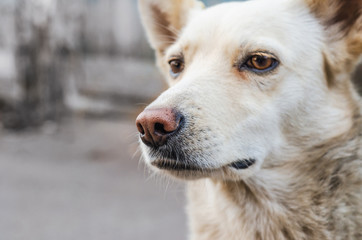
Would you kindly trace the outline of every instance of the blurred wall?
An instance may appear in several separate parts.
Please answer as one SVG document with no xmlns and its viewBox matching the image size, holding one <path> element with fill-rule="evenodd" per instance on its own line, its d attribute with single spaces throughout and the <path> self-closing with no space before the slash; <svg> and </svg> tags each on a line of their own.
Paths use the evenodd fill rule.
<svg viewBox="0 0 362 240">
<path fill-rule="evenodd" d="M 139 19 L 137 9 L 137 1 L 131 0 L 81 0 L 77 1 L 57 0 L 0 0 L 0 59 L 0 121 L 7 127 L 20 129 L 29 126 L 41 125 L 43 121 L 56 120 L 69 110 L 86 114 L 106 115 L 119 114 L 132 111 L 131 106 L 137 103 L 146 102 L 162 90 L 163 86 L 162 81 L 149 81 L 153 79 L 160 79 L 158 72 L 153 66 L 153 53 L 149 47 L 144 35 Z"/>
</svg>

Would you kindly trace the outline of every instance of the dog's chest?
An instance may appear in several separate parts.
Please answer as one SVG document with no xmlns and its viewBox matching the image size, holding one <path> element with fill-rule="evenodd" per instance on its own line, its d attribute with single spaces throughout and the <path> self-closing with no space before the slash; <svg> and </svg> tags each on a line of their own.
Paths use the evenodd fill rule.
<svg viewBox="0 0 362 240">
<path fill-rule="evenodd" d="M 272 200 L 273 197 L 267 194 L 263 195 L 257 195 L 250 193 L 256 189 L 251 189 L 246 186 L 240 185 L 225 186 L 225 184 L 220 184 L 204 179 L 189 184 L 189 201 L 188 210 L 191 232 L 191 240 L 223 240 L 227 239 L 232 240 L 260 240 L 264 239 L 273 240 L 281 240 L 302 239 L 315 240 L 330 239 L 328 233 L 321 228 L 323 221 L 320 221 L 319 217 L 313 214 L 312 210 L 303 208 L 299 209 L 296 205 L 284 205 Z M 288 208 L 293 210 L 288 212 Z"/>
<path fill-rule="evenodd" d="M 223 192 L 224 190 L 214 185 L 208 180 L 204 180 L 189 184 L 189 202 L 188 209 L 190 220 L 190 224 L 192 235 L 191 240 L 215 239 L 216 240 L 221 239 L 240 240 L 257 239 L 258 232 L 257 227 L 258 224 L 255 221 L 256 208 L 252 206 L 241 207 L 239 203 Z"/>
</svg>

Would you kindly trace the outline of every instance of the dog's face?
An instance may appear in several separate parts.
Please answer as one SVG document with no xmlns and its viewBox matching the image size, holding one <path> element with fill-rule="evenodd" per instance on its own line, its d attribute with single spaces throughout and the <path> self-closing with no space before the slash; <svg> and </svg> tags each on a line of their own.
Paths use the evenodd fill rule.
<svg viewBox="0 0 362 240">
<path fill-rule="evenodd" d="M 140 0 L 140 7 L 146 29 L 152 46 L 156 50 L 158 65 L 169 83 L 170 88 L 162 94 L 138 117 L 137 124 L 143 141 L 141 145 L 146 162 L 155 168 L 178 177 L 189 178 L 210 177 L 228 179 L 242 179 L 252 175 L 262 168 L 272 167 L 278 165 L 313 146 L 316 137 L 320 140 L 333 138 L 351 125 L 336 103 L 331 103 L 331 85 L 339 85 L 330 77 L 349 72 L 346 70 L 342 72 L 335 65 L 337 60 L 329 60 L 327 56 L 335 53 L 328 52 L 326 44 L 328 37 L 324 27 L 311 11 L 313 4 L 302 0 L 256 0 L 248 2 L 225 3 L 208 9 L 202 9 L 201 4 L 194 0 L 174 1 L 152 0 Z M 342 41 L 330 43 L 337 49 L 346 48 Z M 337 54 L 335 59 L 347 58 L 347 53 L 342 56 Z"/>
</svg>

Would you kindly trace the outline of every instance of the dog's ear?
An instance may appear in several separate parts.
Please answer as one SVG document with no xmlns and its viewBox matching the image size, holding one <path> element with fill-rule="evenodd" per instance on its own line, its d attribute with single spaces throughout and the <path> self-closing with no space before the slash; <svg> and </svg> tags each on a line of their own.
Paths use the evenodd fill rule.
<svg viewBox="0 0 362 240">
<path fill-rule="evenodd" d="M 178 34 L 184 25 L 185 25 L 192 10 L 201 9 L 204 7 L 202 2 L 195 0 L 139 0 L 139 8 L 142 21 L 152 48 L 157 51 L 158 54 L 162 54 L 177 38 Z"/>
<path fill-rule="evenodd" d="M 346 67 L 352 70 L 352 62 L 357 62 L 355 61 L 362 53 L 362 0 L 304 0 L 308 5 L 311 11 L 319 20 L 324 27 L 326 32 L 326 39 L 327 43 L 326 50 L 326 55 L 331 56 L 329 59 L 334 66 L 338 65 L 345 70 Z"/>
</svg>

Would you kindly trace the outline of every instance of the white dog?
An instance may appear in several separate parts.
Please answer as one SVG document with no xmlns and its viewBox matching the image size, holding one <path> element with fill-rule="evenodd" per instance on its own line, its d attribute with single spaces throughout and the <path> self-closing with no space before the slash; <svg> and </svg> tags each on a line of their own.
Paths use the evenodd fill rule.
<svg viewBox="0 0 362 240">
<path fill-rule="evenodd" d="M 362 0 L 258 0 L 243 2 L 224 3 L 207 9 L 197 0 L 139 0 L 141 16 L 150 42 L 156 53 L 158 66 L 171 86 L 136 118 L 145 162 L 157 171 L 188 180 L 189 198 L 188 208 L 191 232 L 190 238 L 194 240 L 287 240 L 362 239 L 362 133 L 360 100 L 350 81 L 350 76 L 362 52 Z"/>
</svg>

